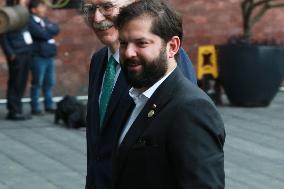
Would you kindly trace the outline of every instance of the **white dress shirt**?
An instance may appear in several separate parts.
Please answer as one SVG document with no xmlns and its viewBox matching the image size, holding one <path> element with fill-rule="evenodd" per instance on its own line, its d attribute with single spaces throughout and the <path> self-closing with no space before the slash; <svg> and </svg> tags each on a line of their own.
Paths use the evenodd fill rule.
<svg viewBox="0 0 284 189">
<path fill-rule="evenodd" d="M 142 93 L 140 93 L 137 89 L 133 88 L 130 89 L 129 92 L 130 97 L 133 98 L 135 105 L 135 107 L 132 112 L 125 126 L 119 139 L 119 145 L 121 144 L 127 133 L 138 116 L 147 102 L 151 97 L 156 90 L 163 82 L 173 71 L 171 71 L 171 72 L 167 74 L 153 85 L 145 91 Z"/>
</svg>

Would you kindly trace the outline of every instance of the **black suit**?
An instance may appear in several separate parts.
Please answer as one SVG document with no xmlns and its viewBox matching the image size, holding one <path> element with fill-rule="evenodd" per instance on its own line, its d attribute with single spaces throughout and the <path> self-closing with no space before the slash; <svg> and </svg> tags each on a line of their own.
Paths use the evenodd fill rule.
<svg viewBox="0 0 284 189">
<path fill-rule="evenodd" d="M 87 166 L 86 189 L 111 189 L 111 155 L 113 150 L 114 138 L 120 118 L 123 114 L 119 111 L 115 112 L 119 102 L 123 98 L 127 96 L 130 87 L 127 83 L 122 73 L 120 74 L 117 80 L 108 105 L 103 124 L 102 129 L 100 129 L 99 114 L 99 98 L 101 90 L 101 87 L 107 60 L 107 48 L 104 48 L 94 54 L 92 58 L 89 75 L 89 81 L 87 113 Z M 191 63 L 187 56 L 185 58 L 185 52 L 181 51 L 180 65 L 188 78 L 192 80 L 192 82 L 196 83 L 195 74 Z M 122 101 L 123 106 L 127 104 Z"/>
<path fill-rule="evenodd" d="M 213 103 L 206 94 L 190 82 L 188 82 L 177 68 L 158 88 L 146 104 L 132 125 L 121 144 L 119 146 L 114 157 L 113 169 L 114 189 L 220 189 L 224 188 L 225 177 L 224 172 L 224 159 L 223 146 L 225 138 L 224 126 L 222 120 Z M 121 125 L 122 129 L 129 115 L 127 115 Z M 151 118 L 150 110 L 154 110 L 154 114 Z M 120 135 L 117 135 L 116 140 L 117 142 Z M 122 111 L 127 109 L 124 106 Z M 153 108 L 154 103 L 157 107 Z"/>
</svg>

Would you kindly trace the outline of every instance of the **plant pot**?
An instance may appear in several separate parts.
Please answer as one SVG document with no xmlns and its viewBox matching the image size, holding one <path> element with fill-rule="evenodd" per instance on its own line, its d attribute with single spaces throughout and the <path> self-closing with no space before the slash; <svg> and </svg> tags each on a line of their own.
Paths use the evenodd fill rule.
<svg viewBox="0 0 284 189">
<path fill-rule="evenodd" d="M 284 72 L 284 48 L 269 46 L 245 45 L 223 45 L 218 47 L 218 58 L 220 73 L 220 79 L 226 94 L 231 104 L 237 106 L 255 107 L 256 106 L 268 106 L 278 91 L 283 80 Z"/>
</svg>

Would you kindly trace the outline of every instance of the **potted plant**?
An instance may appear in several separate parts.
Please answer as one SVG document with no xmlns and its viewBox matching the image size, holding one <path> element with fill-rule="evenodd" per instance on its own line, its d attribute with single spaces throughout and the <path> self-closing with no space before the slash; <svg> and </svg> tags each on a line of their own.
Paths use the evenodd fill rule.
<svg viewBox="0 0 284 189">
<path fill-rule="evenodd" d="M 238 106 L 268 106 L 273 98 L 276 94 L 283 80 L 284 54 L 284 49 L 274 40 L 256 41 L 252 39 L 252 29 L 255 23 L 260 20 L 263 15 L 270 9 L 280 7 L 284 7 L 284 0 L 241 0 L 241 6 L 243 22 L 243 35 L 230 38 L 228 43 L 224 45 L 220 45 L 218 48 L 218 54 L 220 73 L 220 78 L 226 94 L 231 104 Z"/>
</svg>

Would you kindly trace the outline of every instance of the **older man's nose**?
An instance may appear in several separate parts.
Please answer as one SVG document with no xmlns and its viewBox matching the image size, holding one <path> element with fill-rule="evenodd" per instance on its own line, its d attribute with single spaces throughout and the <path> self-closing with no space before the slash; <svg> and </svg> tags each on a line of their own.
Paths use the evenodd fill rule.
<svg viewBox="0 0 284 189">
<path fill-rule="evenodd" d="M 94 22 L 99 23 L 103 21 L 104 19 L 105 21 L 105 16 L 101 13 L 99 9 L 96 9 L 92 16 L 94 21 Z"/>
</svg>

